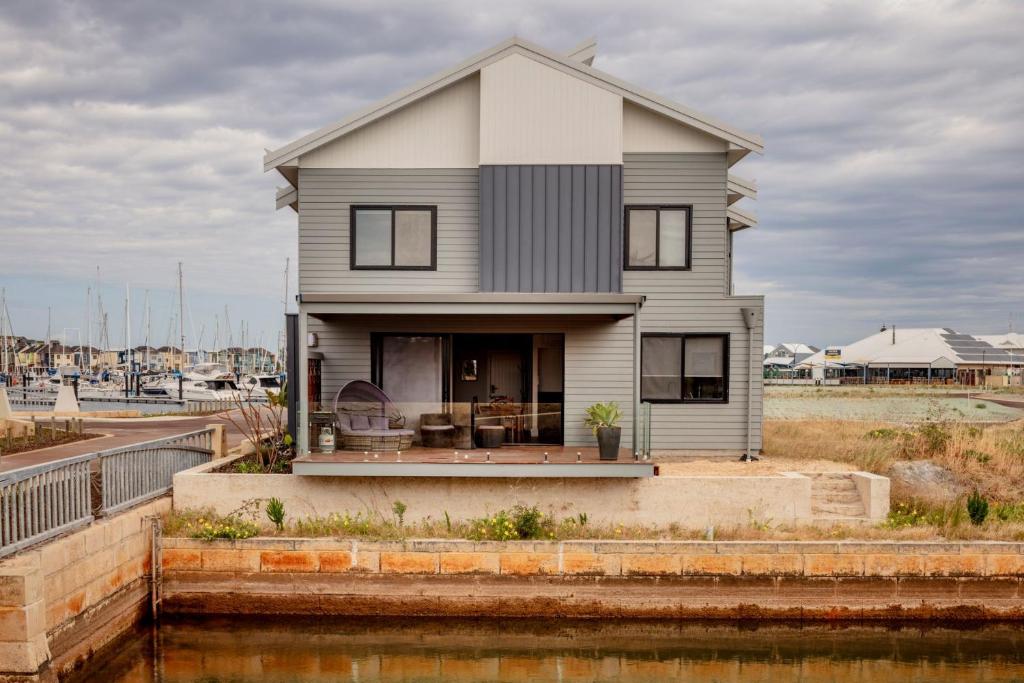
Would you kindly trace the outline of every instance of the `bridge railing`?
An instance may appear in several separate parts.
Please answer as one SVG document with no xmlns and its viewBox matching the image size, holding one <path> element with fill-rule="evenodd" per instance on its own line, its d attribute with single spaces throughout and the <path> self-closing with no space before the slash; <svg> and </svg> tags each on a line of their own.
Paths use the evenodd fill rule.
<svg viewBox="0 0 1024 683">
<path fill-rule="evenodd" d="M 96 517 L 114 513 L 162 495 L 171 489 L 175 473 L 209 461 L 213 456 L 213 429 L 204 429 L 175 436 L 102 451 L 0 473 L 0 557 L 90 523 Z"/>
</svg>

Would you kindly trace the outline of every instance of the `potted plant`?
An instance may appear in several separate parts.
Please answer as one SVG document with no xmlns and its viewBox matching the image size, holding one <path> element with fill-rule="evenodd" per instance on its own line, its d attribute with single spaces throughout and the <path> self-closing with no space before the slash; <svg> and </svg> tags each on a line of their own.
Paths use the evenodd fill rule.
<svg viewBox="0 0 1024 683">
<path fill-rule="evenodd" d="M 599 402 L 588 407 L 585 411 L 586 415 L 585 424 L 591 428 L 598 441 L 600 460 L 617 460 L 621 437 L 621 428 L 618 424 L 622 418 L 622 412 L 616 402 L 603 403 Z"/>
</svg>

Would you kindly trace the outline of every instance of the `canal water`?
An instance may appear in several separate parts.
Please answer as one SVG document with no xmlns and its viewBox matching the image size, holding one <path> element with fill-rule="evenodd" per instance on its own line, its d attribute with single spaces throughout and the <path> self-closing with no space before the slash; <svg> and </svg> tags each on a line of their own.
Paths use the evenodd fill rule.
<svg viewBox="0 0 1024 683">
<path fill-rule="evenodd" d="M 1024 625 L 988 625 L 970 628 L 875 625 L 856 626 L 647 622 L 491 620 L 432 620 L 409 618 L 388 620 L 247 618 L 164 619 L 158 627 L 144 626 L 109 649 L 70 681 L 190 683 L 269 683 L 499 681 L 617 681 L 629 683 L 660 681 L 741 682 L 912 682 L 1024 681 Z"/>
</svg>

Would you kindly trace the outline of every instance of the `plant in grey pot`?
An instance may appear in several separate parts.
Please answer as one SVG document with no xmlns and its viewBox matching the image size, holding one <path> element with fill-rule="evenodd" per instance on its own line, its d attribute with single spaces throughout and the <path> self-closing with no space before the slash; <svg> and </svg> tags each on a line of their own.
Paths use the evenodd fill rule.
<svg viewBox="0 0 1024 683">
<path fill-rule="evenodd" d="M 616 402 L 607 403 L 596 403 L 588 407 L 585 412 L 586 414 L 585 425 L 591 428 L 598 441 L 600 460 L 617 460 L 621 437 L 621 428 L 619 424 L 622 418 L 622 412 Z"/>
</svg>

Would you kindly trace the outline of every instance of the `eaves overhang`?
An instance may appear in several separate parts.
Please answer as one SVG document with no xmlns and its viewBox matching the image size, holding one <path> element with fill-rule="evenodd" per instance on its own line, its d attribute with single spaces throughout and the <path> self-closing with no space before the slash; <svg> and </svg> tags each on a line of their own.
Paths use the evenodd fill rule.
<svg viewBox="0 0 1024 683">
<path fill-rule="evenodd" d="M 729 230 L 733 232 L 753 227 L 757 225 L 757 219 L 755 215 L 733 206 L 729 206 L 726 210 L 727 221 Z"/>
<path fill-rule="evenodd" d="M 743 198 L 756 199 L 757 195 L 757 185 L 756 181 L 740 177 L 730 173 L 727 177 L 727 201 L 728 205 L 734 204 Z"/>
</svg>

